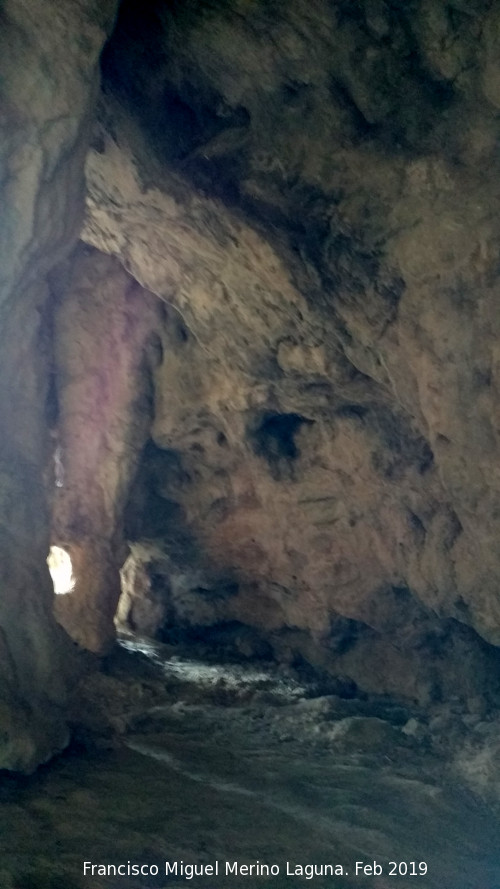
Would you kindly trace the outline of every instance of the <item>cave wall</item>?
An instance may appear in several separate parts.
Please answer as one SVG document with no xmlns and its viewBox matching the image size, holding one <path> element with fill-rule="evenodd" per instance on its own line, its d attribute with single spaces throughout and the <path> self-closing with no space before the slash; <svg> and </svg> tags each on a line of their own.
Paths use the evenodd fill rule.
<svg viewBox="0 0 500 889">
<path fill-rule="evenodd" d="M 0 327 L 0 579 L 0 768 L 29 771 L 62 747 L 69 739 L 64 717 L 66 647 L 52 615 L 53 590 L 46 563 L 49 545 L 50 523 L 48 496 L 51 467 L 50 419 L 45 410 L 53 367 L 49 315 L 50 289 L 47 276 L 75 242 L 81 226 L 84 191 L 83 166 L 99 79 L 98 62 L 100 52 L 113 23 L 114 4 L 75 0 L 38 4 L 23 0 L 5 0 L 0 9 Z"/>
<path fill-rule="evenodd" d="M 106 653 L 115 639 L 114 617 L 121 591 L 119 571 L 128 553 L 123 528 L 124 511 L 141 452 L 149 436 L 153 412 L 152 372 L 162 357 L 161 328 L 161 303 L 156 296 L 146 292 L 125 271 L 118 260 L 81 245 L 68 262 L 69 271 L 60 277 L 58 302 L 54 315 L 53 330 L 56 377 L 58 477 L 52 505 L 52 542 L 64 548 L 70 555 L 75 583 L 71 594 L 55 597 L 55 615 L 76 643 L 98 654 Z"/>
<path fill-rule="evenodd" d="M 417 697 L 450 693 L 445 669 L 461 683 L 499 673 L 494 647 L 500 642 L 498 470 L 498 263 L 499 9 L 492 3 L 281 2 L 175 3 L 123 4 L 116 32 L 103 57 L 104 86 L 92 149 L 87 160 L 88 204 L 84 241 L 118 258 L 141 285 L 173 306 L 174 320 L 162 332 L 164 360 L 156 372 L 154 422 L 132 499 L 128 537 L 134 544 L 138 578 L 152 565 L 174 613 L 187 625 L 240 622 L 257 628 L 281 658 L 305 657 L 383 690 L 403 690 Z"/>
<path fill-rule="evenodd" d="M 2 725 L 0 767 L 29 769 L 64 743 L 64 638 L 51 615 L 53 598 L 45 562 L 53 510 L 52 541 L 68 546 L 73 556 L 78 589 L 55 604 L 58 619 L 78 642 L 99 653 L 113 640 L 112 618 L 119 592 L 118 572 L 130 546 L 119 618 L 123 626 L 187 638 L 233 638 L 236 649 L 348 675 L 368 690 L 404 693 L 420 700 L 497 689 L 500 634 L 498 419 L 499 415 L 498 209 L 499 205 L 500 13 L 494 2 L 346 0 L 210 0 L 125 0 L 102 60 L 102 89 L 98 96 L 98 55 L 113 25 L 114 4 L 75 0 L 60 4 L 7 0 L 0 10 L 1 137 L 0 316 L 0 485 L 1 543 L 0 662 Z M 87 216 L 81 230 L 86 155 Z M 70 253 L 80 232 L 87 246 Z"/>
</svg>

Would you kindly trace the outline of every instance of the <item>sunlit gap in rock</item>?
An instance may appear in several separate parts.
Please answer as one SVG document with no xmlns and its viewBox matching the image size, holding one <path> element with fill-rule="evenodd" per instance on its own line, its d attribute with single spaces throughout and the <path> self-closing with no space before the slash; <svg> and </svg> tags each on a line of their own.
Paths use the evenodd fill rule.
<svg viewBox="0 0 500 889">
<path fill-rule="evenodd" d="M 54 593 L 60 595 L 72 593 L 74 589 L 74 580 L 71 559 L 67 551 L 58 546 L 51 546 L 47 562 L 54 586 Z"/>
</svg>

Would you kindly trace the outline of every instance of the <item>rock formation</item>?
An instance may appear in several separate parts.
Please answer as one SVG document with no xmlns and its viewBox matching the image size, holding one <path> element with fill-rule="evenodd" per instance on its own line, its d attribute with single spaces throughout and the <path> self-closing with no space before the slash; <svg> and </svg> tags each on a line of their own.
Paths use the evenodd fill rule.
<svg viewBox="0 0 500 889">
<path fill-rule="evenodd" d="M 114 4 L 80 0 L 34 4 L 26 0 L 7 0 L 0 9 L 0 182 L 1 204 L 0 245 L 0 401 L 2 421 L 0 431 L 0 560 L 1 570 L 0 625 L 0 768 L 31 769 L 68 741 L 62 708 L 65 694 L 62 637 L 52 616 L 52 589 L 46 562 L 49 544 L 50 525 L 44 477 L 51 461 L 50 419 L 47 412 L 52 364 L 47 275 L 73 245 L 81 227 L 84 191 L 83 167 L 98 84 L 98 59 L 114 15 Z"/>
<path fill-rule="evenodd" d="M 147 440 L 152 418 L 151 365 L 161 359 L 161 344 L 158 334 L 160 302 L 156 297 L 143 291 L 116 260 L 85 247 L 70 262 L 70 277 L 64 276 L 61 300 L 55 313 L 54 327 L 55 363 L 59 371 L 57 381 L 58 426 L 57 443 L 61 477 L 54 496 L 53 538 L 70 554 L 75 582 L 73 594 L 56 597 L 56 615 L 80 645 L 98 653 L 114 642 L 114 617 L 121 592 L 119 570 L 128 553 L 121 526 L 131 480 L 136 470 L 139 454 Z"/>
<path fill-rule="evenodd" d="M 87 214 L 80 247 L 64 262 L 79 230 L 82 162 L 88 146 L 97 59 L 112 14 L 82 0 L 34 14 L 21 0 L 9 0 L 1 14 L 5 87 L 2 194 L 8 211 L 2 230 L 2 388 L 5 483 L 5 560 L 0 669 L 6 673 L 5 688 L 19 687 L 19 670 L 30 677 L 21 697 L 30 707 L 51 688 L 59 644 L 49 612 L 50 593 L 44 561 L 49 535 L 41 480 L 51 442 L 60 448 L 64 484 L 55 490 L 52 538 L 73 556 L 77 589 L 57 604 L 57 617 L 76 641 L 99 653 L 108 649 L 124 560 L 121 626 L 170 638 L 221 640 L 241 656 L 264 656 L 346 677 L 366 690 L 406 695 L 423 703 L 452 695 L 496 697 L 500 680 L 499 439 L 499 217 L 500 9 L 490 0 L 416 0 L 410 4 L 382 0 L 212 0 L 125 0 L 102 58 L 102 86 L 87 159 Z M 52 308 L 47 312 L 46 276 L 51 270 Z M 45 411 L 52 359 L 51 418 Z M 0 764 L 16 765 L 5 743 Z"/>
<path fill-rule="evenodd" d="M 147 13 L 126 2 L 103 60 L 104 92 L 94 144 L 88 160 L 88 216 L 83 237 L 97 248 L 118 256 L 135 278 L 174 307 L 174 319 L 155 378 L 154 420 L 132 500 L 129 538 L 135 542 L 126 585 L 133 599 L 134 559 L 140 601 L 146 585 L 176 628 L 250 624 L 281 658 L 301 659 L 344 672 L 376 690 L 403 691 L 418 698 L 447 694 L 458 684 L 469 694 L 485 674 L 498 673 L 496 652 L 480 641 L 499 644 L 497 527 L 498 383 L 496 376 L 498 327 L 496 254 L 498 191 L 496 184 L 498 123 L 494 47 L 500 21 L 495 5 L 355 3 L 150 4 Z M 447 679 L 436 664 L 446 662 Z"/>
</svg>

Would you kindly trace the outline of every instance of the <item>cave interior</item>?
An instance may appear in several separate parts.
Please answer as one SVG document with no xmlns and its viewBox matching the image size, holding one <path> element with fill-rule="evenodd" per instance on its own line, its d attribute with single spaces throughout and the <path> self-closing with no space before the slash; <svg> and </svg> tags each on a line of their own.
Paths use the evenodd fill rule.
<svg viewBox="0 0 500 889">
<path fill-rule="evenodd" d="M 0 813 L 0 889 L 162 888 L 192 879 L 206 888 L 213 860 L 239 860 L 222 885 L 289 886 L 292 876 L 315 880 L 316 886 L 406 886 L 411 875 L 425 888 L 499 889 L 500 795 L 500 4 L 494 0 L 58 0 L 4 0 L 0 7 Z M 164 872 L 154 861 L 198 861 L 199 873 Z M 83 859 L 110 863 L 112 870 L 84 869 Z M 149 870 L 113 873 L 121 860 Z M 66 828 L 76 807 L 82 815 L 81 830 Z M 321 870 L 332 857 L 331 836 L 340 872 Z M 277 871 L 260 872 L 256 861 L 276 862 Z"/>
</svg>

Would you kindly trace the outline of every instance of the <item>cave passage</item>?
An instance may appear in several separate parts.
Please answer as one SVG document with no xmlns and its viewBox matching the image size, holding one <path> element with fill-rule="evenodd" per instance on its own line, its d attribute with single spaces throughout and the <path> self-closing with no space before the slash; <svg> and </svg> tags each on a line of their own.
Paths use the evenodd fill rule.
<svg viewBox="0 0 500 889">
<path fill-rule="evenodd" d="M 202 889 L 240 886 L 401 889 L 414 879 L 424 889 L 499 889 L 500 768 L 500 307 L 500 4 L 487 0 L 209 0 L 2 0 L 0 17 L 0 889 L 119 889 L 126 881 L 112 869 L 129 862 L 128 889 L 166 889 L 191 879 L 191 868 L 221 868 L 192 878 Z M 96 866 L 89 881 L 83 862 Z"/>
</svg>

